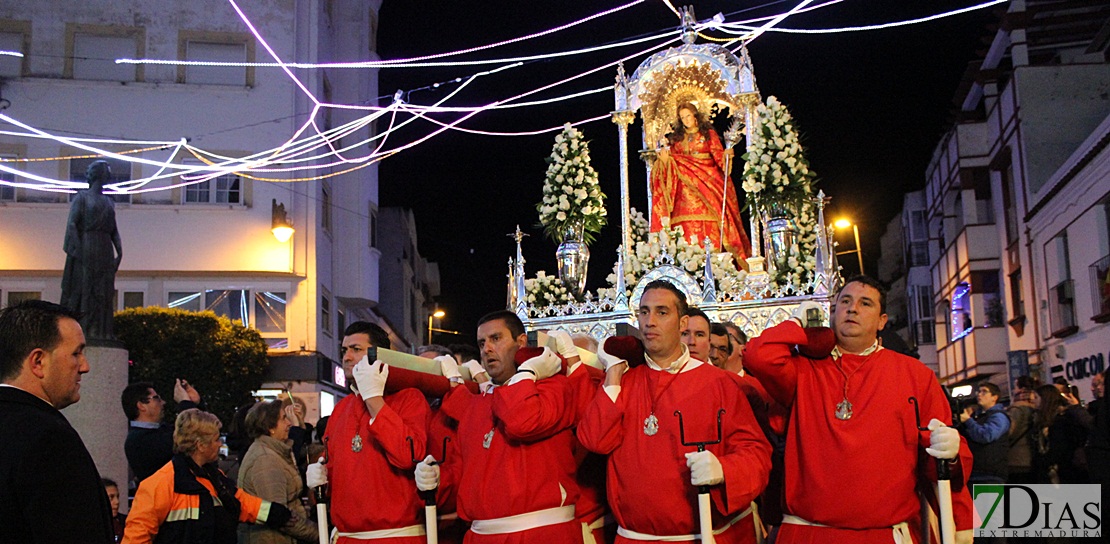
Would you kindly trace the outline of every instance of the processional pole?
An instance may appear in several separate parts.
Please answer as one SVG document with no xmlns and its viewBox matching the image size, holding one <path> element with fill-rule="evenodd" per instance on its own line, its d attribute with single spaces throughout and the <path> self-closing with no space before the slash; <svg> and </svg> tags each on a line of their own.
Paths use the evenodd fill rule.
<svg viewBox="0 0 1110 544">
<path fill-rule="evenodd" d="M 619 144 L 621 220 L 621 245 L 618 252 L 628 252 L 634 250 L 631 239 L 630 216 L 628 146 L 627 142 L 628 128 L 635 118 L 635 112 L 629 109 L 630 92 L 628 86 L 628 80 L 622 64 L 618 64 L 618 73 L 614 87 L 615 109 L 612 113 L 612 121 L 618 126 Z M 624 255 L 618 255 L 617 278 L 624 278 Z"/>
</svg>

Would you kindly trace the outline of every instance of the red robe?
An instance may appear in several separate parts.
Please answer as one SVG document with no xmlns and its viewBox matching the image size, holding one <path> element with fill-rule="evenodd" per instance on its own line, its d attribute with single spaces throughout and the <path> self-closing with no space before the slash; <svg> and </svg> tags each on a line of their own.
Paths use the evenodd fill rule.
<svg viewBox="0 0 1110 544">
<path fill-rule="evenodd" d="M 458 519 L 456 505 L 458 474 L 462 464 L 458 441 L 457 428 L 458 422 L 445 414 L 441 408 L 433 409 L 429 422 L 428 433 L 428 451 L 439 463 L 441 474 L 440 485 L 437 490 L 437 514 L 440 519 L 438 526 L 438 539 L 441 544 L 452 544 L 461 542 L 466 529 L 466 524 Z M 444 438 L 448 439 L 444 450 Z"/>
<path fill-rule="evenodd" d="M 782 520 L 784 476 L 783 446 L 785 441 L 785 430 L 789 412 L 780 404 L 774 400 L 760 382 L 749 372 L 745 372 L 740 378 L 741 386 L 765 435 L 772 446 L 772 465 L 767 485 L 760 497 L 759 503 L 761 520 L 766 525 L 780 525 Z"/>
<path fill-rule="evenodd" d="M 698 534 L 699 528 L 697 488 L 691 484 L 685 453 L 698 451 L 696 446 L 682 446 L 676 410 L 681 410 L 686 441 L 712 441 L 718 437 L 717 412 L 723 407 L 721 443 L 705 447 L 720 460 L 725 482 L 711 487 L 713 526 L 718 529 L 748 508 L 767 483 L 771 449 L 763 435 L 739 386 L 739 377 L 691 358 L 681 373 L 671 374 L 642 365 L 625 372 L 615 403 L 604 389 L 599 391 L 578 426 L 578 437 L 589 450 L 609 455 L 607 489 L 610 507 L 620 527 L 637 532 L 660 536 Z M 753 518 L 749 515 L 715 538 L 718 543 L 755 542 Z M 658 432 L 651 437 L 644 433 L 645 420 L 652 412 L 658 419 Z M 616 542 L 634 542 L 618 535 Z"/>
<path fill-rule="evenodd" d="M 576 518 L 588 526 L 606 515 L 608 511 L 605 490 L 605 457 L 587 450 L 576 437 L 574 454 L 578 469 L 576 477 L 580 493 L 576 508 Z M 579 420 L 593 400 L 605 377 L 604 372 L 597 368 L 580 362 L 568 377 L 576 397 L 576 421 Z M 592 532 L 596 542 L 603 543 L 607 541 L 604 528 L 596 528 Z"/>
<path fill-rule="evenodd" d="M 497 519 L 574 504 L 579 496 L 575 480 L 576 468 L 573 453 L 574 395 L 565 376 L 560 374 L 537 382 L 526 380 L 507 386 L 496 387 L 491 394 L 477 395 L 462 387 L 454 387 L 444 399 L 441 411 L 458 421 L 458 441 L 462 464 L 458 476 L 457 491 L 457 512 L 466 521 Z M 544 542 L 581 542 L 581 527 L 577 520 L 508 534 L 480 535 L 468 530 L 464 541 L 469 544 Z M 491 429 L 493 433 L 488 448 L 483 445 Z M 441 486 L 443 478 L 451 476 L 441 472 Z"/>
<path fill-rule="evenodd" d="M 669 218 L 671 227 L 682 226 L 685 238 L 691 243 L 700 247 L 708 235 L 717 251 L 731 251 L 736 257 L 738 263 L 750 255 L 750 242 L 745 232 L 740 214 L 735 181 L 724 176 L 724 149 L 715 131 L 710 130 L 707 138 L 699 133 L 689 135 L 672 145 L 669 159 L 656 161 L 651 170 L 652 202 L 651 232 L 660 231 L 663 217 Z M 724 245 L 721 241 L 721 216 L 726 194 L 728 203 L 724 208 Z"/>
<path fill-rule="evenodd" d="M 831 527 L 825 528 L 784 523 L 777 540 L 784 544 L 818 542 L 889 543 L 892 539 L 892 526 L 904 522 L 917 523 L 920 503 L 916 492 L 917 468 L 929 444 L 929 431 L 919 431 L 910 397 L 918 399 L 922 426 L 933 418 L 950 423 L 951 409 L 934 373 L 919 361 L 883 348 L 867 356 L 845 354 L 838 360 L 849 377 L 847 397 L 853 408 L 852 418 L 843 421 L 835 417 L 836 407 L 844 398 L 845 378 L 832 358 L 813 359 L 793 354 L 793 346 L 808 342 L 804 330 L 791 320 L 768 329 L 749 343 L 745 353 L 745 369 L 757 376 L 775 398 L 791 410 L 786 442 L 786 513 Z M 965 443 L 960 446 L 960 462 L 952 467 L 953 503 L 971 503 L 960 467 L 972 461 Z M 957 530 L 971 529 L 970 519 L 957 515 Z"/>
<path fill-rule="evenodd" d="M 419 499 L 415 485 L 413 455 L 406 437 L 412 437 L 416 458 L 423 458 L 429 409 L 424 396 L 416 389 L 405 389 L 384 397 L 385 405 L 371 425 L 369 412 L 363 399 L 357 394 L 347 395 L 333 410 L 324 439 L 327 450 L 327 465 L 331 495 L 330 513 L 332 521 L 340 532 L 357 532 L 400 528 L 423 524 L 423 502 Z M 378 540 L 374 542 L 404 544 L 421 544 L 427 541 L 423 535 Z M 355 453 L 353 443 L 356 432 L 361 440 L 361 450 Z M 338 542 L 354 544 L 361 541 L 341 537 Z"/>
</svg>

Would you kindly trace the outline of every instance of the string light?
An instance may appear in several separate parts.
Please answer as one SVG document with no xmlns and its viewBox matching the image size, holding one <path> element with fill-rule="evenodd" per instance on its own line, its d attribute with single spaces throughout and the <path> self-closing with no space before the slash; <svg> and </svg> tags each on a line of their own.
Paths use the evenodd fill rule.
<svg viewBox="0 0 1110 544">
<path fill-rule="evenodd" d="M 454 67 L 525 62 L 551 59 L 591 53 L 643 43 L 675 34 L 680 31 L 672 29 L 655 35 L 602 45 L 551 53 L 502 58 L 465 61 L 410 62 L 402 63 L 391 61 L 367 61 L 332 63 L 307 63 L 210 61 L 165 59 L 142 59 L 120 58 L 114 60 L 115 64 L 132 64 L 182 66 L 227 67 L 245 67 L 266 68 L 285 67 L 301 69 L 346 69 Z"/>
<path fill-rule="evenodd" d="M 970 12 L 1007 2 L 1010 0 L 991 0 L 984 3 L 928 16 L 895 22 L 862 26 L 820 29 L 772 28 L 767 31 L 795 34 L 831 34 L 845 32 L 852 32 L 878 30 L 923 23 Z M 738 24 L 727 24 L 722 26 L 740 28 L 746 32 L 750 27 Z M 721 31 L 730 32 L 725 27 Z"/>
<path fill-rule="evenodd" d="M 464 127 L 447 127 L 455 131 L 473 134 L 491 136 L 533 136 L 548 133 L 557 132 L 563 129 L 564 125 L 559 125 L 554 127 L 533 131 L 511 132 L 497 132 L 463 128 Z M 571 126 L 577 126 L 605 119 L 610 118 L 612 114 L 604 114 L 598 116 L 570 123 Z M 418 117 L 441 126 L 447 126 L 447 124 L 419 113 Z"/>
<path fill-rule="evenodd" d="M 4 50 L 0 50 L 0 56 L 10 56 L 19 58 L 23 58 L 24 56 L 23 52 L 16 51 Z"/>
<path fill-rule="evenodd" d="M 37 157 L 33 158 L 25 157 L 18 157 L 0 158 L 0 163 L 23 163 L 46 162 L 66 160 L 74 160 L 99 158 L 104 156 L 100 154 L 88 154 L 84 155 L 72 155 L 49 157 Z M 119 153 L 124 155 L 141 153 L 165 149 L 171 146 L 163 145 L 132 150 L 120 151 Z"/>
</svg>

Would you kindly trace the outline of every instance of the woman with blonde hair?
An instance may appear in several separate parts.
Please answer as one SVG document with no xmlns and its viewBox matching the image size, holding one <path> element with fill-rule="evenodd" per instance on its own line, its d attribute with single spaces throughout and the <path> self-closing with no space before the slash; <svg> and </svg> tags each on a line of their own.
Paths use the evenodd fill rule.
<svg viewBox="0 0 1110 544">
<path fill-rule="evenodd" d="M 254 440 L 243 458 L 238 477 L 239 486 L 246 492 L 274 502 L 283 504 L 295 513 L 296 522 L 277 530 L 264 526 L 248 524 L 239 524 L 239 544 L 295 544 L 297 540 L 318 542 L 317 525 L 308 520 L 301 499 L 303 484 L 292 454 L 289 431 L 297 419 L 292 405 L 283 408 L 283 402 L 274 400 L 256 403 L 247 413 L 245 420 L 246 432 Z"/>
<path fill-rule="evenodd" d="M 281 528 L 291 521 L 291 512 L 285 505 L 261 499 L 236 488 L 216 466 L 222 441 L 220 434 L 221 423 L 215 415 L 194 408 L 180 412 L 175 422 L 174 437 L 174 455 L 171 461 L 141 483 L 128 516 L 123 543 L 145 544 L 150 542 L 180 544 L 206 542 L 231 544 L 236 542 L 236 524 L 241 521 Z"/>
</svg>

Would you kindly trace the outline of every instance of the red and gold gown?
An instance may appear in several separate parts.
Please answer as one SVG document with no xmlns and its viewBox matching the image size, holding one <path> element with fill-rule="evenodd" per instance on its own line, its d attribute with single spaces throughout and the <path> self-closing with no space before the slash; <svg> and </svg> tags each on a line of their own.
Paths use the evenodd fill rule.
<svg viewBox="0 0 1110 544">
<path fill-rule="evenodd" d="M 709 237 L 718 251 L 721 247 L 721 224 L 722 196 L 725 192 L 724 150 L 717 134 L 710 129 L 707 138 L 697 131 L 686 134 L 686 138 L 672 145 L 669 158 L 656 160 L 651 172 L 652 202 L 651 232 L 658 232 L 662 227 L 662 218 L 669 217 L 671 227 L 681 226 L 688 242 L 701 246 L 705 237 Z M 750 243 L 742 223 L 734 181 L 729 179 L 727 185 L 727 202 L 724 212 L 724 249 L 732 253 L 741 264 L 750 254 Z"/>
</svg>

